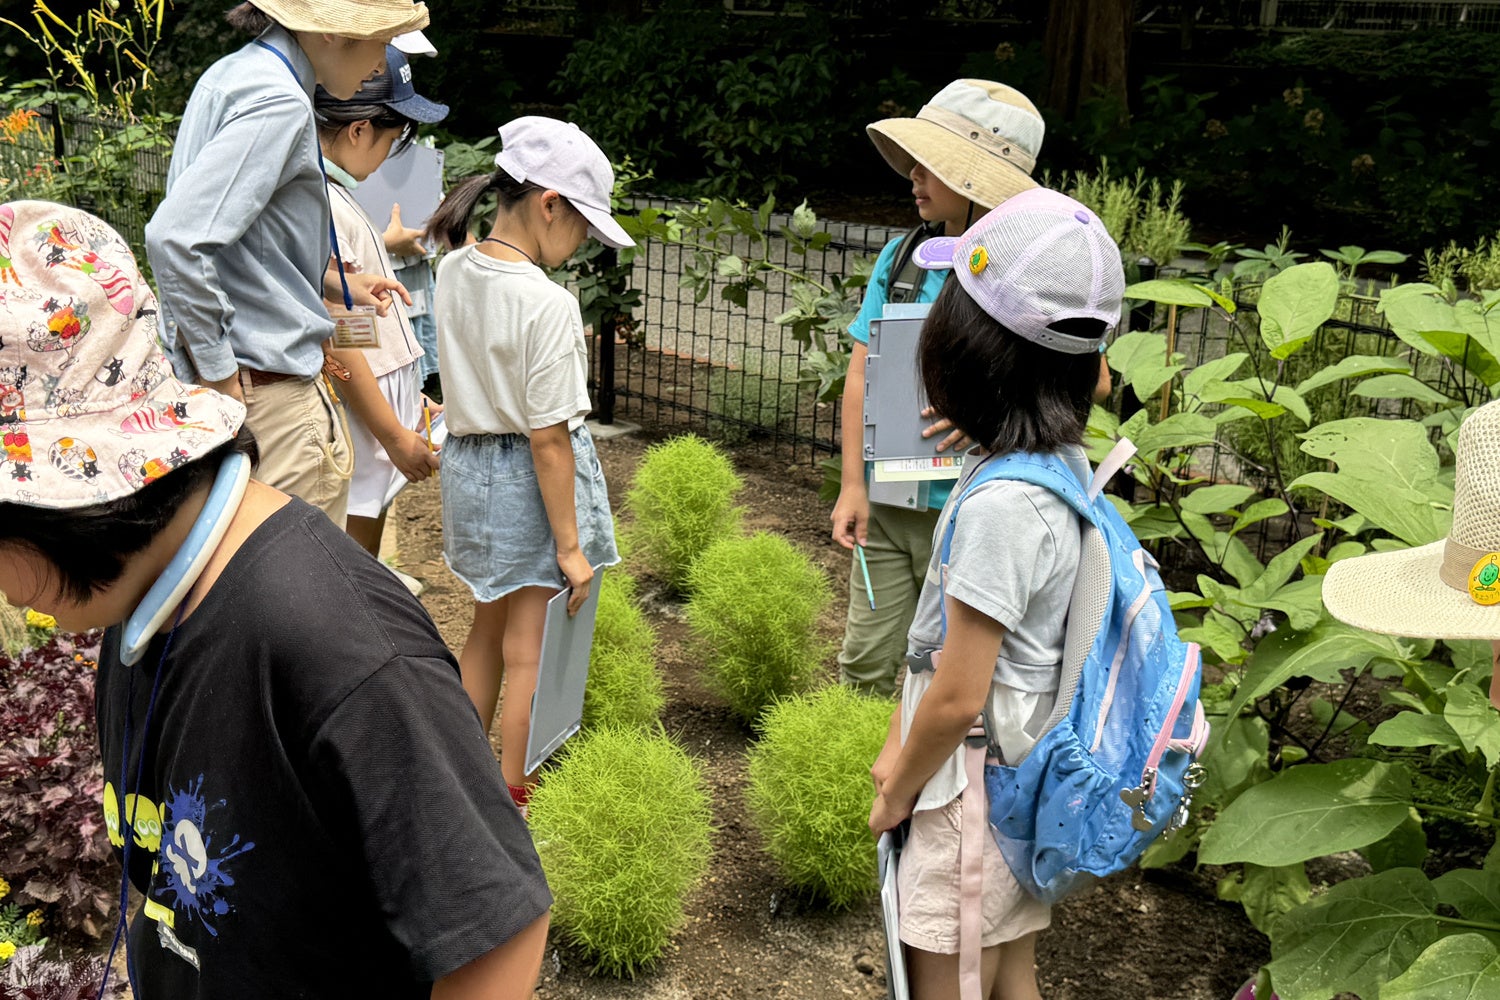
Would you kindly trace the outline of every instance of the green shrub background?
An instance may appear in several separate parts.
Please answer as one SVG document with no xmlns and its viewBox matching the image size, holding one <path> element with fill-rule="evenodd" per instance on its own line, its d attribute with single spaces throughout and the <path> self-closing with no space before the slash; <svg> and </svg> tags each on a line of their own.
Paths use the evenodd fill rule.
<svg viewBox="0 0 1500 1000">
<path fill-rule="evenodd" d="M 613 725 L 642 727 L 657 724 L 664 703 L 663 682 L 655 663 L 655 632 L 644 614 L 635 604 L 636 581 L 625 572 L 615 569 L 604 573 L 600 590 L 588 679 L 583 706 L 583 724 L 585 728 Z"/>
<path fill-rule="evenodd" d="M 688 433 L 648 448 L 638 467 L 624 504 L 634 520 L 627 532 L 629 548 L 644 566 L 679 591 L 688 585 L 690 564 L 711 544 L 736 532 L 743 512 L 732 502 L 743 484 L 727 454 L 703 439 Z"/>
<path fill-rule="evenodd" d="M 595 972 L 631 976 L 660 956 L 684 919 L 683 904 L 688 893 L 702 881 L 710 859 L 711 808 L 700 766 L 664 734 L 632 727 L 603 726 L 572 739 L 558 767 L 545 774 L 530 800 L 531 831 L 554 897 L 553 926 L 595 962 Z"/>
<path fill-rule="evenodd" d="M 750 750 L 748 799 L 751 813 L 784 877 L 792 886 L 809 892 L 835 909 L 847 908 L 877 890 L 875 842 L 866 826 L 873 797 L 869 770 L 883 744 L 895 703 L 865 696 L 841 685 L 831 685 L 813 693 L 789 698 L 770 707 L 762 721 L 763 738 Z"/>
<path fill-rule="evenodd" d="M 708 547 L 692 566 L 689 582 L 690 597 L 685 610 L 698 655 L 703 659 L 711 686 L 727 700 L 733 712 L 752 723 L 775 700 L 809 689 L 830 648 L 817 634 L 817 622 L 833 597 L 827 578 L 800 549 L 779 535 L 761 532 L 752 536 L 723 539 Z"/>
</svg>

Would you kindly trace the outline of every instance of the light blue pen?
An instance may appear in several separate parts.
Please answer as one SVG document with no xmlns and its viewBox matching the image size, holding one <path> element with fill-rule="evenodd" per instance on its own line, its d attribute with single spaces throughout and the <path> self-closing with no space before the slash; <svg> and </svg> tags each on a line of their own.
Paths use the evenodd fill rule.
<svg viewBox="0 0 1500 1000">
<path fill-rule="evenodd" d="M 859 563 L 870 608 L 873 612 L 876 608 L 876 604 L 865 554 L 864 547 L 856 543 L 855 548 L 856 557 Z"/>
</svg>

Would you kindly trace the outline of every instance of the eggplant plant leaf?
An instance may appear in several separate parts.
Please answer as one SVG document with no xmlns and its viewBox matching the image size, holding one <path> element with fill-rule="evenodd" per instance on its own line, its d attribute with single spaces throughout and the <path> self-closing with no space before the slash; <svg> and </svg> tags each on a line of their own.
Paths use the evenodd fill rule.
<svg viewBox="0 0 1500 1000">
<path fill-rule="evenodd" d="M 1250 667 L 1242 681 L 1231 714 L 1236 714 L 1251 702 L 1264 696 L 1293 677 L 1308 676 L 1326 683 L 1339 683 L 1344 669 L 1361 671 L 1377 658 L 1404 661 L 1411 657 L 1411 648 L 1395 638 L 1359 630 L 1332 620 L 1324 620 L 1308 632 L 1280 630 L 1262 639 L 1256 648 Z"/>
<path fill-rule="evenodd" d="M 1286 359 L 1312 338 L 1320 327 L 1331 317 L 1336 306 L 1339 290 L 1338 277 L 1334 267 L 1324 262 L 1293 265 L 1265 282 L 1257 307 L 1260 317 L 1260 334 L 1274 359 Z"/>
<path fill-rule="evenodd" d="M 1441 902 L 1453 908 L 1463 919 L 1495 924 L 1500 928 L 1500 872 L 1472 869 L 1455 869 L 1433 880 L 1433 885 Z"/>
<path fill-rule="evenodd" d="M 1356 417 L 1322 423 L 1303 435 L 1302 451 L 1337 463 L 1338 472 L 1311 472 L 1296 478 L 1290 487 L 1315 487 L 1411 545 L 1426 544 L 1446 536 L 1451 520 L 1452 486 L 1441 481 L 1439 458 L 1422 425 L 1414 421 Z"/>
<path fill-rule="evenodd" d="M 1286 914 L 1273 927 L 1271 937 L 1273 960 L 1269 966 L 1272 985 L 1282 1000 L 1327 1000 L 1340 991 L 1390 1000 L 1381 987 L 1406 969 L 1438 938 L 1435 890 L 1419 870 L 1404 868 L 1334 884 L 1326 893 Z"/>
<path fill-rule="evenodd" d="M 1500 765 L 1500 715 L 1476 686 L 1466 683 L 1459 683 L 1448 688 L 1444 719 L 1451 727 L 1461 742 L 1465 751 L 1482 753 L 1489 768 Z"/>
<path fill-rule="evenodd" d="M 1313 390 L 1346 379 L 1371 375 L 1392 373 L 1411 374 L 1411 367 L 1398 358 L 1356 355 L 1344 358 L 1332 365 L 1327 366 L 1296 385 L 1297 392 L 1304 395 Z"/>
<path fill-rule="evenodd" d="M 1243 792 L 1220 813 L 1201 841 L 1198 860 L 1208 864 L 1225 864 L 1238 861 L 1276 867 L 1366 846 L 1383 838 L 1405 819 L 1411 806 L 1410 776 L 1400 766 L 1367 759 L 1351 758 L 1331 763 L 1293 767 Z"/>
<path fill-rule="evenodd" d="M 1409 748 L 1430 747 L 1457 748 L 1461 745 L 1457 734 L 1449 723 L 1440 715 L 1410 711 L 1399 714 L 1381 723 L 1370 736 L 1368 742 L 1383 746 Z"/>
<path fill-rule="evenodd" d="M 1240 902 L 1248 918 L 1256 929 L 1269 936 L 1276 920 L 1286 913 L 1307 902 L 1312 892 L 1303 864 L 1296 864 L 1271 868 L 1248 863 L 1239 871 L 1221 878 L 1217 886 L 1217 894 L 1220 899 Z"/>
<path fill-rule="evenodd" d="M 1477 932 L 1448 935 L 1429 946 L 1398 976 L 1383 986 L 1379 994 L 1380 1000 L 1476 1000 L 1500 995 L 1500 950 L 1492 940 Z"/>
</svg>

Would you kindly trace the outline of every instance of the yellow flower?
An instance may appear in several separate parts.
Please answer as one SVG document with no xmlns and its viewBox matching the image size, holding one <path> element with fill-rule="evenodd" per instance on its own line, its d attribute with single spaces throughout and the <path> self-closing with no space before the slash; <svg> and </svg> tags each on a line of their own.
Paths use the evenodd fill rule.
<svg viewBox="0 0 1500 1000">
<path fill-rule="evenodd" d="M 3 898 L 10 893 L 10 884 L 2 877 L 0 877 L 0 898 Z"/>
<path fill-rule="evenodd" d="M 16 945 L 10 941 L 0 941 L 0 961 L 8 961 L 15 953 L 17 949 Z"/>
<path fill-rule="evenodd" d="M 54 629 L 58 626 L 54 617 L 28 608 L 25 614 L 26 624 L 31 627 L 42 629 Z"/>
<path fill-rule="evenodd" d="M 44 921 L 43 912 L 39 909 L 34 909 L 27 914 L 26 919 L 27 925 L 33 927 L 40 927 Z"/>
</svg>

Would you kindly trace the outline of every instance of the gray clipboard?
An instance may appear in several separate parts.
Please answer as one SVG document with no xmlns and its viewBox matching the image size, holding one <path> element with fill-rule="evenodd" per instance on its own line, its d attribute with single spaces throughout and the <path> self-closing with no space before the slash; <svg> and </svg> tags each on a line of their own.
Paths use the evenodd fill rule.
<svg viewBox="0 0 1500 1000">
<path fill-rule="evenodd" d="M 909 1000 L 909 984 L 905 961 L 904 947 L 899 936 L 899 904 L 897 886 L 897 875 L 901 851 L 904 844 L 906 825 L 882 833 L 877 844 L 877 854 L 883 924 L 886 936 L 886 974 L 889 1000 Z"/>
<path fill-rule="evenodd" d="M 930 422 L 919 414 L 927 405 L 926 395 L 920 381 L 917 351 L 920 331 L 930 308 L 930 303 L 886 304 L 881 318 L 872 321 L 865 372 L 864 421 L 863 434 L 864 458 L 869 461 L 932 457 L 936 452 L 936 441 L 921 436 Z"/>
<path fill-rule="evenodd" d="M 575 616 L 568 617 L 567 603 L 570 590 L 564 589 L 548 601 L 535 691 L 532 700 L 525 766 L 526 774 L 531 775 L 568 739 L 579 731 L 580 726 L 603 569 L 596 568 L 589 595 Z"/>
<path fill-rule="evenodd" d="M 920 380 L 917 350 L 922 323 L 930 310 L 930 303 L 885 304 L 881 318 L 871 321 L 865 376 L 863 456 L 866 461 L 934 457 L 939 439 L 923 438 L 922 432 L 930 422 L 919 415 L 928 403 Z M 867 489 L 870 502 L 916 510 L 923 506 L 920 483 L 871 481 Z"/>
<path fill-rule="evenodd" d="M 351 193 L 377 226 L 384 227 L 389 223 L 393 204 L 401 204 L 403 226 L 422 230 L 443 199 L 443 151 L 414 143 L 398 154 L 387 159 Z"/>
</svg>

